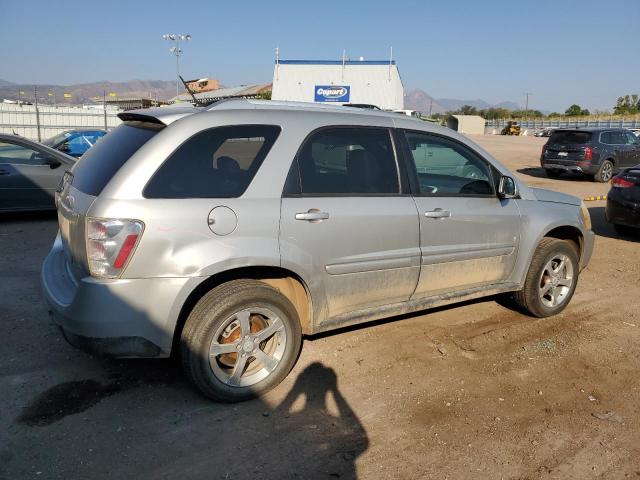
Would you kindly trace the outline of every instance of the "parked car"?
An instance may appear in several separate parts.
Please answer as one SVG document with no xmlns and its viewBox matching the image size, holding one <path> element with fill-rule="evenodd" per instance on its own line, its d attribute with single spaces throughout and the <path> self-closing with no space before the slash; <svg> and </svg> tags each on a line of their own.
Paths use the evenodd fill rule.
<svg viewBox="0 0 640 480">
<path fill-rule="evenodd" d="M 482 296 L 513 292 L 518 303 L 535 317 L 546 317 L 562 311 L 572 298 L 580 272 L 590 260 L 594 240 L 588 211 L 579 199 L 565 194 L 526 187 L 492 156 L 464 136 L 443 127 L 393 113 L 343 107 L 233 99 L 202 108 L 160 108 L 120 113 L 123 123 L 93 147 L 64 179 L 58 197 L 60 232 L 42 267 L 42 288 L 55 320 L 71 343 L 97 353 L 123 357 L 165 357 L 178 352 L 188 378 L 207 396 L 218 401 L 239 401 L 259 395 L 281 382 L 297 360 L 303 334 L 310 334 Z"/>
<path fill-rule="evenodd" d="M 75 159 L 60 152 L 38 143 L 16 135 L 0 134 L 0 211 L 40 210 L 55 209 L 54 195 L 65 171 L 74 165 Z"/>
<path fill-rule="evenodd" d="M 554 130 L 555 130 L 559 127 L 545 127 L 535 133 L 534 136 L 539 137 L 550 137 Z"/>
<path fill-rule="evenodd" d="M 635 166 L 624 170 L 612 179 L 611 184 L 611 188 L 607 196 L 607 203 L 605 212 L 607 221 L 612 224 L 620 233 L 627 234 L 636 234 L 640 233 L 640 165 Z"/>
<path fill-rule="evenodd" d="M 101 138 L 108 132 L 97 129 L 77 129 L 63 132 L 42 142 L 45 145 L 74 157 L 79 158 Z"/>
<path fill-rule="evenodd" d="M 582 128 L 580 129 L 559 129 L 554 131 L 548 141 L 543 147 L 540 161 L 548 176 L 555 179 L 565 172 L 575 172 L 588 175 L 598 182 L 609 182 L 614 174 L 627 167 L 640 163 L 640 139 L 627 130 L 619 128 L 614 129 L 606 128 Z"/>
</svg>

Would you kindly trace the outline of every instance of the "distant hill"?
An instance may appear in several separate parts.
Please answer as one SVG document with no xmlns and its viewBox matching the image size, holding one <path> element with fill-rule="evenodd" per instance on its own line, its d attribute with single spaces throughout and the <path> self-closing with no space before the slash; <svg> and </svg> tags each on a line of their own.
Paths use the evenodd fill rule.
<svg viewBox="0 0 640 480">
<path fill-rule="evenodd" d="M 115 82 L 105 81 L 71 85 L 37 85 L 39 100 L 46 104 L 53 101 L 54 96 L 47 96 L 48 92 L 55 93 L 55 99 L 58 104 L 81 104 L 91 102 L 92 97 L 102 97 L 104 92 L 117 94 L 117 98 L 156 98 L 162 100 L 167 100 L 175 96 L 175 81 L 151 80 L 133 80 L 125 82 Z M 16 100 L 20 95 L 24 100 L 33 101 L 35 84 L 15 84 L 0 79 L 0 100 L 4 98 Z M 71 99 L 64 99 L 63 93 L 68 93 L 72 95 Z M 21 96 L 20 91 L 26 92 Z"/>
<path fill-rule="evenodd" d="M 444 113 L 457 110 L 464 105 L 469 105 L 479 109 L 484 109 L 494 107 L 506 108 L 512 110 L 520 109 L 521 107 L 516 103 L 508 101 L 501 102 L 497 104 L 491 104 L 481 99 L 470 100 L 466 100 L 446 98 L 441 98 L 435 99 L 422 90 L 419 89 L 405 90 L 405 108 L 408 109 L 420 111 L 424 113 Z"/>
</svg>

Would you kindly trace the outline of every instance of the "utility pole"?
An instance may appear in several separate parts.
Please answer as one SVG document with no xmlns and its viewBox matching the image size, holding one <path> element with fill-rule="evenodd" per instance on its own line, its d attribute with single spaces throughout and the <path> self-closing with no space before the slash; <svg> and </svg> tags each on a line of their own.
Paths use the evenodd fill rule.
<svg viewBox="0 0 640 480">
<path fill-rule="evenodd" d="M 36 115 L 37 133 L 38 138 L 38 142 L 41 142 L 41 129 L 39 113 L 38 102 L 37 90 L 37 86 L 34 86 L 35 111 Z"/>
<path fill-rule="evenodd" d="M 179 57 L 183 52 L 180 46 L 180 41 L 190 41 L 193 37 L 189 34 L 166 34 L 162 35 L 162 39 L 168 40 L 174 42 L 174 46 L 169 49 L 170 52 L 175 55 L 176 59 L 176 98 L 179 94 L 180 77 L 179 64 Z"/>
<path fill-rule="evenodd" d="M 525 120 L 529 119 L 528 118 L 529 102 L 529 96 L 532 94 L 528 92 L 525 92 L 525 96 L 526 100 L 525 105 Z"/>
<path fill-rule="evenodd" d="M 106 132 L 107 130 L 107 120 L 106 101 L 106 90 L 107 89 L 103 90 L 103 106 L 104 124 L 104 128 Z"/>
</svg>

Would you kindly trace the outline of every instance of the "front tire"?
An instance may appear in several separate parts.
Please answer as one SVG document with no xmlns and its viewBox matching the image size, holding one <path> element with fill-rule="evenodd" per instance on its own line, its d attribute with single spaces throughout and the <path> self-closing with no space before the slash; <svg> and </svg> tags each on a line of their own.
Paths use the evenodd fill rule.
<svg viewBox="0 0 640 480">
<path fill-rule="evenodd" d="M 598 182 L 603 183 L 610 181 L 613 176 L 613 163 L 609 160 L 604 160 L 601 165 L 598 171 L 594 176 L 594 181 Z"/>
<path fill-rule="evenodd" d="M 525 279 L 524 288 L 520 291 L 515 293 L 514 297 L 519 306 L 534 316 L 541 318 L 556 315 L 566 308 L 570 301 L 577 285 L 579 273 L 579 265 L 578 254 L 574 245 L 568 241 L 551 238 L 544 238 L 540 243 L 535 252 Z"/>
<path fill-rule="evenodd" d="M 193 384 L 208 398 L 224 402 L 237 402 L 260 396 L 276 386 L 286 377 L 296 362 L 301 345 L 301 327 L 296 309 L 286 297 L 270 286 L 262 282 L 251 280 L 235 280 L 217 287 L 205 294 L 194 307 L 185 324 L 181 337 L 180 353 L 184 371 Z"/>
</svg>

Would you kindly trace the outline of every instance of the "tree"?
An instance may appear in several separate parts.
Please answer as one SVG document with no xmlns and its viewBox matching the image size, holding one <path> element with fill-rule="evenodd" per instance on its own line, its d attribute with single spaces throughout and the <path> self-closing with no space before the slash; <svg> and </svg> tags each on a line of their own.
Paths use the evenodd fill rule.
<svg viewBox="0 0 640 480">
<path fill-rule="evenodd" d="M 468 105 L 463 105 L 456 111 L 452 112 L 452 114 L 469 115 L 477 115 L 478 113 L 477 109 L 475 107 Z"/>
<path fill-rule="evenodd" d="M 583 108 L 576 104 L 572 104 L 565 112 L 565 115 L 570 116 L 581 116 L 588 115 L 590 114 L 589 110 Z"/>
<path fill-rule="evenodd" d="M 640 113 L 640 97 L 636 94 L 631 95 L 627 95 L 618 97 L 616 105 L 614 108 L 614 114 L 635 114 Z"/>
</svg>

